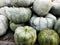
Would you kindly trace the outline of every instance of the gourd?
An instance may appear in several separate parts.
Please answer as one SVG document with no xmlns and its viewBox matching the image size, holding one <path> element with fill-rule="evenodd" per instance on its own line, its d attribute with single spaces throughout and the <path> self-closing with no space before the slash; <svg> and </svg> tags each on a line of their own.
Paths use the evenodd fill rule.
<svg viewBox="0 0 60 45">
<path fill-rule="evenodd" d="M 25 6 L 23 7 L 28 6 L 29 6 L 35 1 L 33 0 L 7 0 L 9 1 L 5 0 L 0 0 L 0 7 L 7 6 Z"/>
<path fill-rule="evenodd" d="M 26 26 L 22 27 L 18 27 L 15 31 L 14 38 L 17 45 L 33 45 L 35 42 L 37 37 L 36 36 L 36 30 L 33 28 L 29 26 Z"/>
<path fill-rule="evenodd" d="M 58 45 L 59 43 L 59 35 L 53 30 L 49 29 L 45 29 L 41 31 L 38 35 L 38 41 L 40 45 Z"/>
<path fill-rule="evenodd" d="M 52 29 L 56 22 L 56 17 L 51 14 L 49 14 L 45 17 L 41 17 L 33 16 L 30 21 L 30 25 L 36 29 L 38 31 L 42 30 L 43 29 L 48 29 L 46 28 Z"/>
<path fill-rule="evenodd" d="M 57 2 L 53 2 L 53 5 L 50 11 L 50 13 L 54 14 L 56 16 L 60 16 L 60 3 Z"/>
<path fill-rule="evenodd" d="M 43 16 L 47 15 L 51 8 L 52 8 L 52 4 L 51 0 L 35 0 L 33 4 L 33 9 L 35 13 L 39 16 Z"/>
<path fill-rule="evenodd" d="M 20 26 L 23 26 L 25 24 L 16 24 L 12 22 L 10 22 L 10 29 L 14 32 L 15 32 L 16 28 Z"/>
<path fill-rule="evenodd" d="M 57 32 L 60 36 L 60 18 L 56 21 L 55 27 L 54 28 L 56 32 L 57 30 Z"/>
<path fill-rule="evenodd" d="M 6 32 L 8 28 L 8 21 L 7 17 L 3 16 L 5 15 L 0 15 L 0 36 L 4 35 Z"/>
<path fill-rule="evenodd" d="M 24 23 L 28 21 L 29 19 L 30 21 L 31 15 L 31 10 L 29 8 L 19 7 L 21 8 L 13 7 L 8 8 L 10 7 L 2 7 L 4 8 L 0 8 L 0 14 L 2 14 L 6 16 L 11 22 L 16 23 Z"/>
</svg>

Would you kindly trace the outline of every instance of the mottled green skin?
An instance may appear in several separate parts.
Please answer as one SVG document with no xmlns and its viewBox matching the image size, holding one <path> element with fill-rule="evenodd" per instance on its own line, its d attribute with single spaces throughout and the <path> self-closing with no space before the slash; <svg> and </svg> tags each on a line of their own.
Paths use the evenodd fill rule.
<svg viewBox="0 0 60 45">
<path fill-rule="evenodd" d="M 50 11 L 50 12 L 56 16 L 58 16 L 56 15 L 60 16 L 60 3 L 56 2 L 54 2 L 52 7 Z"/>
<path fill-rule="evenodd" d="M 36 30 L 34 28 L 27 26 L 23 27 L 18 27 L 15 31 L 14 38 L 17 45 L 33 45 L 35 42 L 37 37 L 36 36 Z"/>
<path fill-rule="evenodd" d="M 57 32 L 60 36 L 60 18 L 56 21 L 55 27 L 54 28 L 56 32 L 57 30 Z"/>
<path fill-rule="evenodd" d="M 40 45 L 58 45 L 59 41 L 59 37 L 57 33 L 55 31 L 47 29 L 48 30 L 43 30 L 39 33 L 38 37 L 38 41 Z"/>
<path fill-rule="evenodd" d="M 30 9 L 29 8 L 19 7 L 21 8 L 13 7 L 2 7 L 4 8 L 0 8 L 0 14 L 2 14 L 8 17 L 9 20 L 14 23 L 24 23 L 30 20 L 32 13 Z"/>
<path fill-rule="evenodd" d="M 10 28 L 14 33 L 16 29 L 16 28 L 20 26 L 23 26 L 25 24 L 20 24 L 10 23 Z"/>
</svg>

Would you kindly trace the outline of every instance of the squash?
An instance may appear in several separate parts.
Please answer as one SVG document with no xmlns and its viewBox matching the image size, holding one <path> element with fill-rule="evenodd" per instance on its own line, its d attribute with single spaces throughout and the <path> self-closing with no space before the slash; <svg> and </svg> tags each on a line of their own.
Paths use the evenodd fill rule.
<svg viewBox="0 0 60 45">
<path fill-rule="evenodd" d="M 38 31 L 42 30 L 43 29 L 48 29 L 46 28 L 52 29 L 56 22 L 56 17 L 51 14 L 49 14 L 45 17 L 41 17 L 33 16 L 30 21 L 30 25 L 36 29 Z"/>
<path fill-rule="evenodd" d="M 39 16 L 43 16 L 47 15 L 51 8 L 52 8 L 52 4 L 51 0 L 35 0 L 33 4 L 33 9 L 35 13 Z"/>
<path fill-rule="evenodd" d="M 4 35 L 6 32 L 8 28 L 8 21 L 7 17 L 3 16 L 5 15 L 0 15 L 0 36 Z"/>
<path fill-rule="evenodd" d="M 60 36 L 60 18 L 56 21 L 55 27 L 54 28 L 56 32 L 57 30 L 57 32 Z"/>
<path fill-rule="evenodd" d="M 21 8 L 13 7 L 8 8 L 10 7 L 4 7 L 0 9 L 0 14 L 2 14 L 6 16 L 6 18 L 7 16 L 9 20 L 14 23 L 24 23 L 30 20 L 31 16 L 31 14 L 32 14 L 30 9 L 29 8 L 19 7 Z"/>
<path fill-rule="evenodd" d="M 50 11 L 50 13 L 54 14 L 56 16 L 60 16 L 60 3 L 57 2 L 53 2 L 53 5 Z"/>
<path fill-rule="evenodd" d="M 16 24 L 12 22 L 10 22 L 10 29 L 14 32 L 15 32 L 16 28 L 20 26 L 23 26 L 25 24 Z"/>
<path fill-rule="evenodd" d="M 5 0 L 1 0 L 0 3 L 0 7 L 7 6 L 18 6 L 16 7 L 21 6 L 28 7 L 29 6 L 35 1 L 33 0 L 7 0 L 9 1 Z"/>
<path fill-rule="evenodd" d="M 40 45 L 58 45 L 59 43 L 59 35 L 53 30 L 49 29 L 45 29 L 41 31 L 38 35 L 38 41 Z"/>
<path fill-rule="evenodd" d="M 36 30 L 33 28 L 29 26 L 25 26 L 23 27 L 19 27 L 15 30 L 14 39 L 17 45 L 33 45 L 35 42 L 37 37 L 36 36 Z"/>
</svg>

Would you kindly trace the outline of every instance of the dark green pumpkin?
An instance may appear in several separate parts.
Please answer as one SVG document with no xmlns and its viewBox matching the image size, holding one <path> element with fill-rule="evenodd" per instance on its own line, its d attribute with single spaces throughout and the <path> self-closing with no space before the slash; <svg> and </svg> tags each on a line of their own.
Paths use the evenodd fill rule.
<svg viewBox="0 0 60 45">
<path fill-rule="evenodd" d="M 58 34 L 54 31 L 49 29 L 45 30 L 43 30 L 39 33 L 38 37 L 38 41 L 40 45 L 58 45 L 59 43 L 59 38 Z"/>
<path fill-rule="evenodd" d="M 50 12 L 56 16 L 60 16 L 60 3 L 56 2 L 53 2 L 53 5 L 50 11 Z"/>
</svg>

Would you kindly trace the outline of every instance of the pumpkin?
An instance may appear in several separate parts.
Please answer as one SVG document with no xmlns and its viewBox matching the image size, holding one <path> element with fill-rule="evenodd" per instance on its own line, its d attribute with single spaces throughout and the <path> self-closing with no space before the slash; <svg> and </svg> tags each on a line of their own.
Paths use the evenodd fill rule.
<svg viewBox="0 0 60 45">
<path fill-rule="evenodd" d="M 47 15 L 51 8 L 52 8 L 52 4 L 51 0 L 35 0 L 33 4 L 33 9 L 35 13 L 39 16 L 43 16 Z"/>
<path fill-rule="evenodd" d="M 45 17 L 41 17 L 33 16 L 30 21 L 30 25 L 36 29 L 38 31 L 42 30 L 43 29 L 48 29 L 46 28 L 52 29 L 56 21 L 56 17 L 51 14 L 49 14 Z"/>
<path fill-rule="evenodd" d="M 38 41 L 40 45 L 58 45 L 59 43 L 59 36 L 55 31 L 50 29 L 46 29 L 45 31 L 45 29 L 41 31 L 38 35 Z"/>
<path fill-rule="evenodd" d="M 2 14 L 8 17 L 9 20 L 14 23 L 24 23 L 28 21 L 29 19 L 30 21 L 31 14 L 31 10 L 29 8 L 19 7 L 21 8 L 12 7 L 8 8 L 10 7 L 4 7 L 0 9 L 0 14 Z"/>
<path fill-rule="evenodd" d="M 33 28 L 29 26 L 26 26 L 22 27 L 18 27 L 15 31 L 14 38 L 17 45 L 33 45 L 35 42 L 37 37 L 36 36 L 36 30 Z"/>
<path fill-rule="evenodd" d="M 12 22 L 10 24 L 10 28 L 14 33 L 16 29 L 16 28 L 20 26 L 23 26 L 25 24 L 16 24 Z"/>
<path fill-rule="evenodd" d="M 6 32 L 8 28 L 8 22 L 7 18 L 3 15 L 0 15 L 0 36 L 4 35 Z"/>
<path fill-rule="evenodd" d="M 55 28 L 54 26 L 55 31 L 57 31 L 60 36 L 60 18 L 56 21 Z"/>
<path fill-rule="evenodd" d="M 0 3 L 0 7 L 5 6 L 25 6 L 23 7 L 27 6 L 26 7 L 31 5 L 34 1 L 35 0 L 11 0 L 5 1 L 7 0 L 1 0 Z"/>
<path fill-rule="evenodd" d="M 60 3 L 57 2 L 53 2 L 53 5 L 50 11 L 50 13 L 54 14 L 56 16 L 60 16 Z"/>
</svg>

